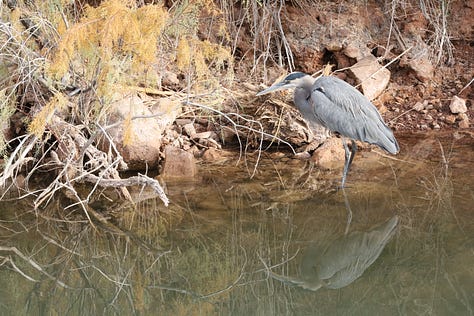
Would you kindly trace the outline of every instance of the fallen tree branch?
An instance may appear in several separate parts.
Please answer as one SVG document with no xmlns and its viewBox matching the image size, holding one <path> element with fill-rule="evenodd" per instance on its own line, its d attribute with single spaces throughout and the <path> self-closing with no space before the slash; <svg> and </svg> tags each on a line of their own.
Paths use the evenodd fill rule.
<svg viewBox="0 0 474 316">
<path fill-rule="evenodd" d="M 146 185 L 151 187 L 167 207 L 170 202 L 158 181 L 142 174 L 126 179 L 121 179 L 119 174 L 118 169 L 124 162 L 117 150 L 112 143 L 115 154 L 107 153 L 99 149 L 87 138 L 79 127 L 65 121 L 57 115 L 53 114 L 47 122 L 47 129 L 55 136 L 57 147 L 54 151 L 51 147 L 46 149 L 50 154 L 51 160 L 46 163 L 44 154 L 41 158 L 28 158 L 37 144 L 42 143 L 42 139 L 32 134 L 28 134 L 21 138 L 19 144 L 8 160 L 0 177 L 0 186 L 5 186 L 7 180 L 15 175 L 28 159 L 38 160 L 34 169 L 52 165 L 59 169 L 57 176 L 47 187 L 41 190 L 35 201 L 35 208 L 43 204 L 47 204 L 58 190 L 64 189 L 73 194 L 68 194 L 82 206 L 88 219 L 92 223 L 85 206 L 98 186 L 119 188 L 123 197 L 134 204 L 132 197 L 126 187 L 136 185 Z M 80 197 L 74 187 L 74 185 L 83 181 L 95 184 L 86 198 Z M 99 128 L 102 133 L 106 134 L 105 129 Z M 87 157 L 86 161 L 83 156 Z"/>
<path fill-rule="evenodd" d="M 101 178 L 92 174 L 85 174 L 83 177 L 84 180 L 88 182 L 97 184 L 102 187 L 114 187 L 114 188 L 130 186 L 139 185 L 148 185 L 156 192 L 158 196 L 163 202 L 165 206 L 169 206 L 169 200 L 160 184 L 157 180 L 141 174 L 124 179 L 109 179 Z"/>
</svg>

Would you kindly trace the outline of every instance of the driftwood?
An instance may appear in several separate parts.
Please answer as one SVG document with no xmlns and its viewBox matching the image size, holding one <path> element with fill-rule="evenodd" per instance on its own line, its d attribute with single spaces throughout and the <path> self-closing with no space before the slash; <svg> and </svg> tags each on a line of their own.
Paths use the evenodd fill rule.
<svg viewBox="0 0 474 316">
<path fill-rule="evenodd" d="M 126 187 L 137 185 L 146 185 L 151 187 L 167 207 L 169 201 L 159 182 L 154 179 L 142 174 L 122 180 L 117 169 L 127 166 L 111 141 L 111 148 L 107 154 L 93 145 L 94 136 L 87 138 L 79 127 L 65 121 L 57 115 L 52 115 L 47 125 L 47 129 L 54 135 L 57 145 L 55 150 L 48 149 L 51 158 L 47 167 L 52 165 L 60 171 L 55 180 L 51 182 L 49 186 L 40 192 L 35 201 L 35 208 L 49 201 L 57 190 L 66 189 L 78 200 L 78 204 L 82 205 L 87 216 L 90 220 L 86 206 L 97 187 L 111 187 L 119 189 L 123 197 L 133 203 L 132 197 Z M 11 156 L 0 177 L 0 185 L 5 186 L 7 179 L 12 178 L 29 159 L 28 155 L 39 141 L 43 141 L 34 135 L 27 135 Z M 93 183 L 94 187 L 85 199 L 80 197 L 74 188 L 74 183 Z M 47 165 L 43 156 L 38 162 L 31 174 L 38 168 Z M 106 128 L 99 128 L 99 133 L 106 133 Z"/>
<path fill-rule="evenodd" d="M 139 175 L 125 179 L 121 179 L 117 168 L 121 165 L 126 165 L 118 151 L 114 152 L 114 159 L 109 155 L 92 145 L 92 141 L 88 140 L 76 126 L 68 123 L 57 116 L 53 116 L 49 128 L 55 135 L 59 142 L 57 157 L 60 160 L 56 162 L 73 169 L 74 173 L 78 174 L 78 179 L 89 182 L 101 187 L 110 187 L 119 188 L 123 196 L 128 200 L 133 203 L 132 198 L 126 187 L 136 185 L 149 185 L 157 194 L 167 207 L 170 202 L 158 181 L 145 175 Z M 85 155 L 89 161 L 83 164 Z M 106 133 L 105 129 L 101 130 Z"/>
</svg>

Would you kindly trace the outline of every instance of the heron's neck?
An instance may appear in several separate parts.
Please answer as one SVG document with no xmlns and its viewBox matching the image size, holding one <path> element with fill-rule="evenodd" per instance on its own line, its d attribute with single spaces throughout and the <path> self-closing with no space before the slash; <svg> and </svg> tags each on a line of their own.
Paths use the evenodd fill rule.
<svg viewBox="0 0 474 316">
<path fill-rule="evenodd" d="M 317 79 L 309 75 L 302 77 L 301 80 L 301 87 L 303 87 L 304 89 L 313 90 L 311 89 L 313 85 L 316 80 Z"/>
<path fill-rule="evenodd" d="M 311 95 L 312 89 L 312 87 L 316 79 L 308 75 L 300 79 L 301 81 L 295 89 L 294 94 L 294 102 L 297 108 L 301 111 L 305 112 L 308 109 L 301 108 L 306 105 L 307 102 L 302 102 L 304 99 L 304 101 L 309 100 Z"/>
</svg>

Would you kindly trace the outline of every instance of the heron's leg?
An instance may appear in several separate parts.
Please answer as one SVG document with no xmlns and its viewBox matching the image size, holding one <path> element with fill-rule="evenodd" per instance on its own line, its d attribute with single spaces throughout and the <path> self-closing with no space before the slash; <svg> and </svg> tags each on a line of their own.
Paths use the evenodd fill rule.
<svg viewBox="0 0 474 316">
<path fill-rule="evenodd" d="M 348 172 L 353 160 L 355 155 L 357 151 L 357 147 L 356 143 L 352 138 L 351 140 L 351 155 L 349 159 L 348 168 L 347 172 Z"/>
<path fill-rule="evenodd" d="M 343 172 L 343 176 L 341 186 L 343 189 L 345 186 L 345 181 L 351 165 L 355 155 L 357 151 L 357 146 L 354 140 L 351 139 L 351 148 L 350 152 L 349 149 L 345 139 L 343 137 L 342 140 L 345 152 L 345 162 Z"/>
</svg>

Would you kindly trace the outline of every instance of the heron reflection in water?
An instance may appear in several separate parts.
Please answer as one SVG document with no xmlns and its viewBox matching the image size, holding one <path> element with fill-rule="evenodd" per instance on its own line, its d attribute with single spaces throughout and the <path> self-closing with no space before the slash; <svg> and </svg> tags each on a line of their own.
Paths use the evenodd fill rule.
<svg viewBox="0 0 474 316">
<path fill-rule="evenodd" d="M 361 276 L 368 267 L 378 258 L 385 246 L 394 234 L 397 225 L 399 220 L 396 215 L 387 221 L 366 232 L 353 232 L 337 239 L 325 247 L 310 246 L 306 251 L 300 267 L 301 273 L 301 277 L 290 277 L 279 275 L 268 270 L 267 271 L 271 277 L 290 285 L 298 286 L 304 289 L 315 291 L 323 287 L 331 289 L 338 289 L 347 286 Z"/>
</svg>

